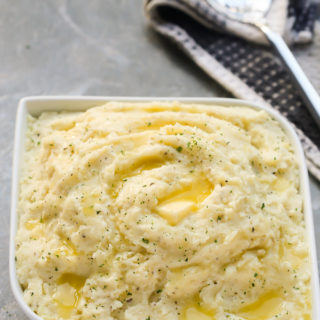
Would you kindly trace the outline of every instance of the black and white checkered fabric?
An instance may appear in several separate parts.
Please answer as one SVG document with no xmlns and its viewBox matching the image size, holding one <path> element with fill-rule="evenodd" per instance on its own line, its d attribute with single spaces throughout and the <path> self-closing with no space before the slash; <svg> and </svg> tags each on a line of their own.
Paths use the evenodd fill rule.
<svg viewBox="0 0 320 320">
<path fill-rule="evenodd" d="M 276 109 L 293 124 L 302 142 L 310 171 L 320 181 L 320 132 L 310 114 L 304 105 L 287 72 L 276 55 L 268 47 L 263 44 L 264 40 L 263 35 L 260 42 L 258 37 L 255 42 L 247 41 L 246 37 L 232 35 L 232 26 L 228 28 L 228 21 L 211 10 L 210 5 L 204 0 L 146 0 L 145 5 L 146 13 L 152 25 L 155 29 L 175 42 L 205 71 L 237 97 L 251 100 L 262 101 Z M 292 0 L 284 6 L 287 13 L 286 23 L 290 33 L 285 38 L 297 43 L 303 43 L 311 41 L 316 18 L 317 8 L 315 4 L 300 0 Z"/>
</svg>

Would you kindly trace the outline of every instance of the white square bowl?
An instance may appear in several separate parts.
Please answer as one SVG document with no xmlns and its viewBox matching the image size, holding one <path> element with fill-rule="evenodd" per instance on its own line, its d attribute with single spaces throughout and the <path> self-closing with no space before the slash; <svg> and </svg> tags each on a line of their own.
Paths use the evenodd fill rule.
<svg viewBox="0 0 320 320">
<path fill-rule="evenodd" d="M 298 160 L 300 172 L 300 189 L 304 199 L 304 213 L 306 226 L 310 248 L 310 254 L 312 273 L 311 285 L 313 305 L 312 316 L 312 320 L 320 320 L 320 297 L 319 282 L 313 219 L 308 176 L 304 154 L 299 140 L 293 129 L 287 120 L 274 110 L 251 102 L 233 99 L 215 98 L 144 98 L 108 97 L 54 96 L 40 96 L 38 97 L 28 97 L 21 100 L 17 112 L 15 133 L 13 163 L 11 203 L 11 222 L 9 263 L 10 279 L 12 290 L 17 301 L 29 319 L 36 320 L 42 320 L 42 318 L 35 314 L 28 306 L 23 299 L 22 290 L 17 279 L 15 263 L 15 237 L 17 229 L 18 221 L 17 207 L 18 203 L 20 174 L 21 163 L 23 158 L 27 119 L 28 114 L 36 116 L 46 111 L 82 111 L 94 106 L 101 105 L 110 101 L 131 102 L 174 101 L 179 101 L 185 103 L 198 103 L 210 105 L 211 104 L 225 106 L 245 106 L 257 109 L 262 109 L 266 111 L 279 122 L 289 138 L 294 149 Z"/>
</svg>

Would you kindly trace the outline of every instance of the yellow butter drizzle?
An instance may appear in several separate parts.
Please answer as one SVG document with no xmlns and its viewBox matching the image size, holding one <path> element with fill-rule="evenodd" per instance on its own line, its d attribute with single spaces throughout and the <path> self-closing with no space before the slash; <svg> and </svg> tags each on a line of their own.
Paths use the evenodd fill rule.
<svg viewBox="0 0 320 320">
<path fill-rule="evenodd" d="M 25 223 L 25 228 L 33 234 L 40 237 L 44 236 L 45 232 L 45 224 L 42 222 L 32 220 Z"/>
<path fill-rule="evenodd" d="M 112 198 L 116 198 L 117 197 L 119 193 L 121 188 L 120 186 L 124 183 L 130 178 L 143 174 L 144 171 L 148 171 L 159 168 L 164 165 L 164 163 L 162 159 L 158 157 L 143 157 L 140 159 L 135 163 L 128 167 L 122 168 L 117 173 L 116 171 L 117 176 L 117 180 L 113 188 Z"/>
<path fill-rule="evenodd" d="M 94 205 L 99 202 L 99 196 L 94 194 L 87 194 L 82 200 L 82 210 L 84 215 L 87 216 L 93 216 L 95 213 Z"/>
<path fill-rule="evenodd" d="M 60 247 L 55 251 L 55 255 L 76 256 L 79 256 L 80 254 L 81 253 L 77 251 L 77 249 L 73 243 L 69 239 L 65 238 L 66 239 L 60 239 L 59 243 L 60 245 Z"/>
<path fill-rule="evenodd" d="M 78 304 L 81 294 L 81 290 L 84 285 L 86 278 L 75 274 L 67 273 L 61 276 L 57 282 L 58 286 L 56 295 L 54 300 L 56 303 L 58 308 L 58 312 L 61 317 L 65 319 L 69 318 L 73 310 L 77 308 Z"/>
<path fill-rule="evenodd" d="M 183 315 L 182 320 L 215 320 L 214 313 L 195 306 L 190 306 L 192 307 L 189 307 L 185 310 Z"/>
<path fill-rule="evenodd" d="M 141 174 L 145 171 L 151 170 L 162 166 L 164 161 L 163 160 L 160 156 L 145 156 L 136 160 L 136 162 L 130 165 L 120 169 L 116 174 L 117 174 L 117 178 L 120 180 L 124 180 Z"/>
<path fill-rule="evenodd" d="M 208 308 L 205 307 L 201 302 L 199 295 L 196 295 L 185 307 L 182 311 L 180 319 L 183 320 L 216 320 L 215 315 L 216 314 L 215 310 Z"/>
<path fill-rule="evenodd" d="M 36 227 L 39 226 L 39 222 L 35 221 L 29 221 L 25 223 L 25 226 L 27 230 L 32 230 Z"/>
</svg>

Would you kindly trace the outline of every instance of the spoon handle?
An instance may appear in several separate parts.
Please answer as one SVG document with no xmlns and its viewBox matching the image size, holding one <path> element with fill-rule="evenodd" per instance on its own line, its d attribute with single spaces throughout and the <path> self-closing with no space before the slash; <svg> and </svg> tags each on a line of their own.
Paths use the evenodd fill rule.
<svg viewBox="0 0 320 320">
<path fill-rule="evenodd" d="M 296 85 L 297 89 L 299 89 L 302 97 L 311 114 L 316 122 L 320 129 L 320 99 L 319 95 L 307 77 L 290 50 L 283 39 L 278 33 L 274 32 L 268 27 L 264 25 L 257 25 L 265 35 L 274 48 L 278 53 L 282 61 L 287 68 L 292 78 Z"/>
</svg>

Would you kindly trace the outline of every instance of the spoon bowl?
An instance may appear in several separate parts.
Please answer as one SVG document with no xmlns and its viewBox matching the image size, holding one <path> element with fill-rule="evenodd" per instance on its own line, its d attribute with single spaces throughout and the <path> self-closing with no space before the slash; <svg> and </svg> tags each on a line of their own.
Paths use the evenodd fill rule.
<svg viewBox="0 0 320 320">
<path fill-rule="evenodd" d="M 236 20 L 243 21 L 249 23 L 253 21 L 258 21 L 264 18 L 271 6 L 272 1 L 270 0 L 212 0 L 208 0 L 209 3 L 216 8 L 219 12 L 223 13 L 227 16 Z"/>
<path fill-rule="evenodd" d="M 229 19 L 245 24 L 252 25 L 261 31 L 269 42 L 277 52 L 283 63 L 287 69 L 296 87 L 300 91 L 301 96 L 319 128 L 320 130 L 320 97 L 307 77 L 283 39 L 279 34 L 270 29 L 265 18 L 270 9 L 272 4 L 272 0 L 206 0 L 215 10 Z"/>
</svg>

